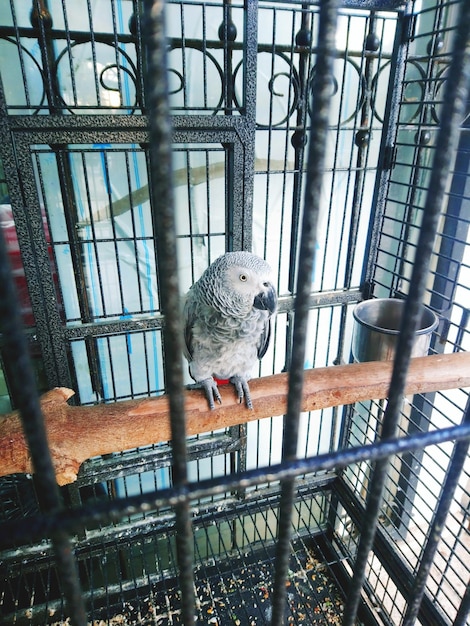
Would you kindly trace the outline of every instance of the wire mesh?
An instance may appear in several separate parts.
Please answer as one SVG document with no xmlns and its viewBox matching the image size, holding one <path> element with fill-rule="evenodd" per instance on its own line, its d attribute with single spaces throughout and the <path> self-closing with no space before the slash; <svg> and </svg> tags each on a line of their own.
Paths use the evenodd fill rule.
<svg viewBox="0 0 470 626">
<path fill-rule="evenodd" d="M 200 623 L 283 623 L 283 610 L 292 623 L 341 623 L 363 529 L 364 512 L 377 458 L 390 458 L 372 551 L 367 557 L 358 620 L 370 624 L 405 624 L 419 595 L 413 587 L 423 562 L 455 451 L 452 440 L 462 419 L 469 398 L 466 389 L 406 397 L 397 414 L 397 433 L 404 437 L 422 436 L 413 447 L 379 448 L 386 401 L 373 400 L 350 407 L 299 415 L 299 442 L 291 454 L 305 466 L 282 462 L 283 416 L 188 439 L 186 452 L 194 531 L 195 585 L 188 581 L 182 605 L 178 589 L 175 508 L 188 497 L 173 480 L 171 448 L 166 443 L 86 461 L 75 484 L 62 491 L 67 511 L 47 517 L 40 513 L 35 479 L 19 475 L 1 479 L 0 515 L 11 538 L 2 554 L 2 620 L 24 623 L 64 623 L 67 614 L 49 540 L 44 539 L 55 527 L 71 532 L 90 620 L 126 623 L 192 623 L 191 595 Z M 80 405 L 144 397 L 166 391 L 161 282 L 154 218 L 156 167 L 150 166 L 148 122 L 152 104 L 143 87 L 148 66 L 140 2 L 34 1 L 31 6 L 11 0 L 0 8 L 0 44 L 2 157 L 7 189 L 1 204 L 2 230 L 8 237 L 28 340 L 41 390 L 57 385 L 73 387 Z M 317 70 L 320 3 L 190 1 L 166 3 L 174 194 L 180 290 L 185 291 L 211 261 L 227 249 L 250 249 L 267 259 L 278 273 L 279 309 L 270 350 L 258 369 L 261 376 L 290 368 L 304 193 L 308 185 L 306 156 L 312 129 L 312 85 Z M 439 1 L 434 3 L 348 2 L 339 10 L 315 267 L 308 285 L 308 324 L 304 367 L 321 366 L 350 361 L 353 304 L 369 296 L 406 297 L 415 285 L 412 275 L 443 110 L 459 10 L 466 3 Z M 430 346 L 434 354 L 468 349 L 468 132 L 465 112 L 455 159 L 450 168 L 425 287 L 425 302 L 439 314 L 440 324 Z M 465 623 L 467 617 L 469 466 L 464 461 L 417 615 L 420 624 Z M 271 611 L 281 480 L 297 481 L 286 551 L 287 575 L 277 574 L 287 598 Z M 22 393 L 16 390 L 1 336 L 2 406 L 20 407 Z M 362 457 L 346 456 L 358 448 Z"/>
</svg>

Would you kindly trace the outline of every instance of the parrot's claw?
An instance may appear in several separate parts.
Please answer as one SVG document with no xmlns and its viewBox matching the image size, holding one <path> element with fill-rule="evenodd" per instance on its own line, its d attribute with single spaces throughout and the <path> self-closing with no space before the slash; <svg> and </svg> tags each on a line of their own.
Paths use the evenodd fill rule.
<svg viewBox="0 0 470 626">
<path fill-rule="evenodd" d="M 210 408 L 212 410 L 216 409 L 214 399 L 220 404 L 222 404 L 222 400 L 219 392 L 217 384 L 213 377 L 210 377 L 203 380 L 190 384 L 186 385 L 186 388 L 190 390 L 193 389 L 202 389 L 204 392 Z"/>
<path fill-rule="evenodd" d="M 245 402 L 248 409 L 252 410 L 253 408 L 249 386 L 247 381 L 245 378 L 238 376 L 233 376 L 228 380 L 235 386 L 240 404 L 245 398 Z"/>
<path fill-rule="evenodd" d="M 218 389 L 217 384 L 213 377 L 210 377 L 197 382 L 198 383 L 187 385 L 187 389 L 203 389 L 211 411 L 215 409 L 215 400 L 220 404 L 222 404 L 222 400 Z"/>
</svg>

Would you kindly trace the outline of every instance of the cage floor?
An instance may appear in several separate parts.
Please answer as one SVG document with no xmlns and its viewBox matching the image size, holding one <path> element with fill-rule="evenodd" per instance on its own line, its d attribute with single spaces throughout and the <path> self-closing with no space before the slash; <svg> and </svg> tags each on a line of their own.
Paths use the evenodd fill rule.
<svg viewBox="0 0 470 626">
<path fill-rule="evenodd" d="M 269 624 L 271 620 L 271 599 L 274 576 L 274 545 L 243 555 L 238 552 L 231 558 L 220 561 L 213 560 L 197 566 L 195 572 L 197 620 L 198 625 L 230 626 L 248 626 Z M 326 564 L 317 560 L 314 550 L 301 541 L 293 544 L 287 583 L 286 624 L 297 624 L 298 626 L 340 624 L 343 610 L 343 599 L 332 577 Z M 122 611 L 112 617 L 106 616 L 93 622 L 93 626 L 103 626 L 107 624 L 117 624 L 130 625 L 137 624 L 165 626 L 181 624 L 180 611 L 180 595 L 176 578 L 172 577 L 151 586 L 148 594 L 136 603 L 130 602 L 124 604 Z M 263 558 L 257 560 L 261 553 Z"/>
</svg>

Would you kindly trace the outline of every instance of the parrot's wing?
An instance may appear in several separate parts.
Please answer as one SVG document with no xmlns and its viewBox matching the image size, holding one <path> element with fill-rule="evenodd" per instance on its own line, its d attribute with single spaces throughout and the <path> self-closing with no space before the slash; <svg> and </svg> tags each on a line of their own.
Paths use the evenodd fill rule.
<svg viewBox="0 0 470 626">
<path fill-rule="evenodd" d="M 271 334 L 271 315 L 267 319 L 262 333 L 260 339 L 258 346 L 258 359 L 262 359 L 266 352 L 268 348 L 270 340 Z"/>
<path fill-rule="evenodd" d="M 187 297 L 184 304 L 183 314 L 184 332 L 184 344 L 183 348 L 184 354 L 188 361 L 192 361 L 193 343 L 193 330 L 194 326 L 196 305 L 193 299 Z"/>
</svg>

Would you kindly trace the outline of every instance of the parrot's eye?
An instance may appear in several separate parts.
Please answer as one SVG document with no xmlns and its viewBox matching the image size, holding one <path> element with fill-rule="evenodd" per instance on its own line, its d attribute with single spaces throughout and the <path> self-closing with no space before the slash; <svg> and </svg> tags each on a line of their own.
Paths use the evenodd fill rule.
<svg viewBox="0 0 470 626">
<path fill-rule="evenodd" d="M 248 278 L 246 274 L 242 273 L 239 277 L 240 281 L 245 282 L 246 282 Z"/>
</svg>

